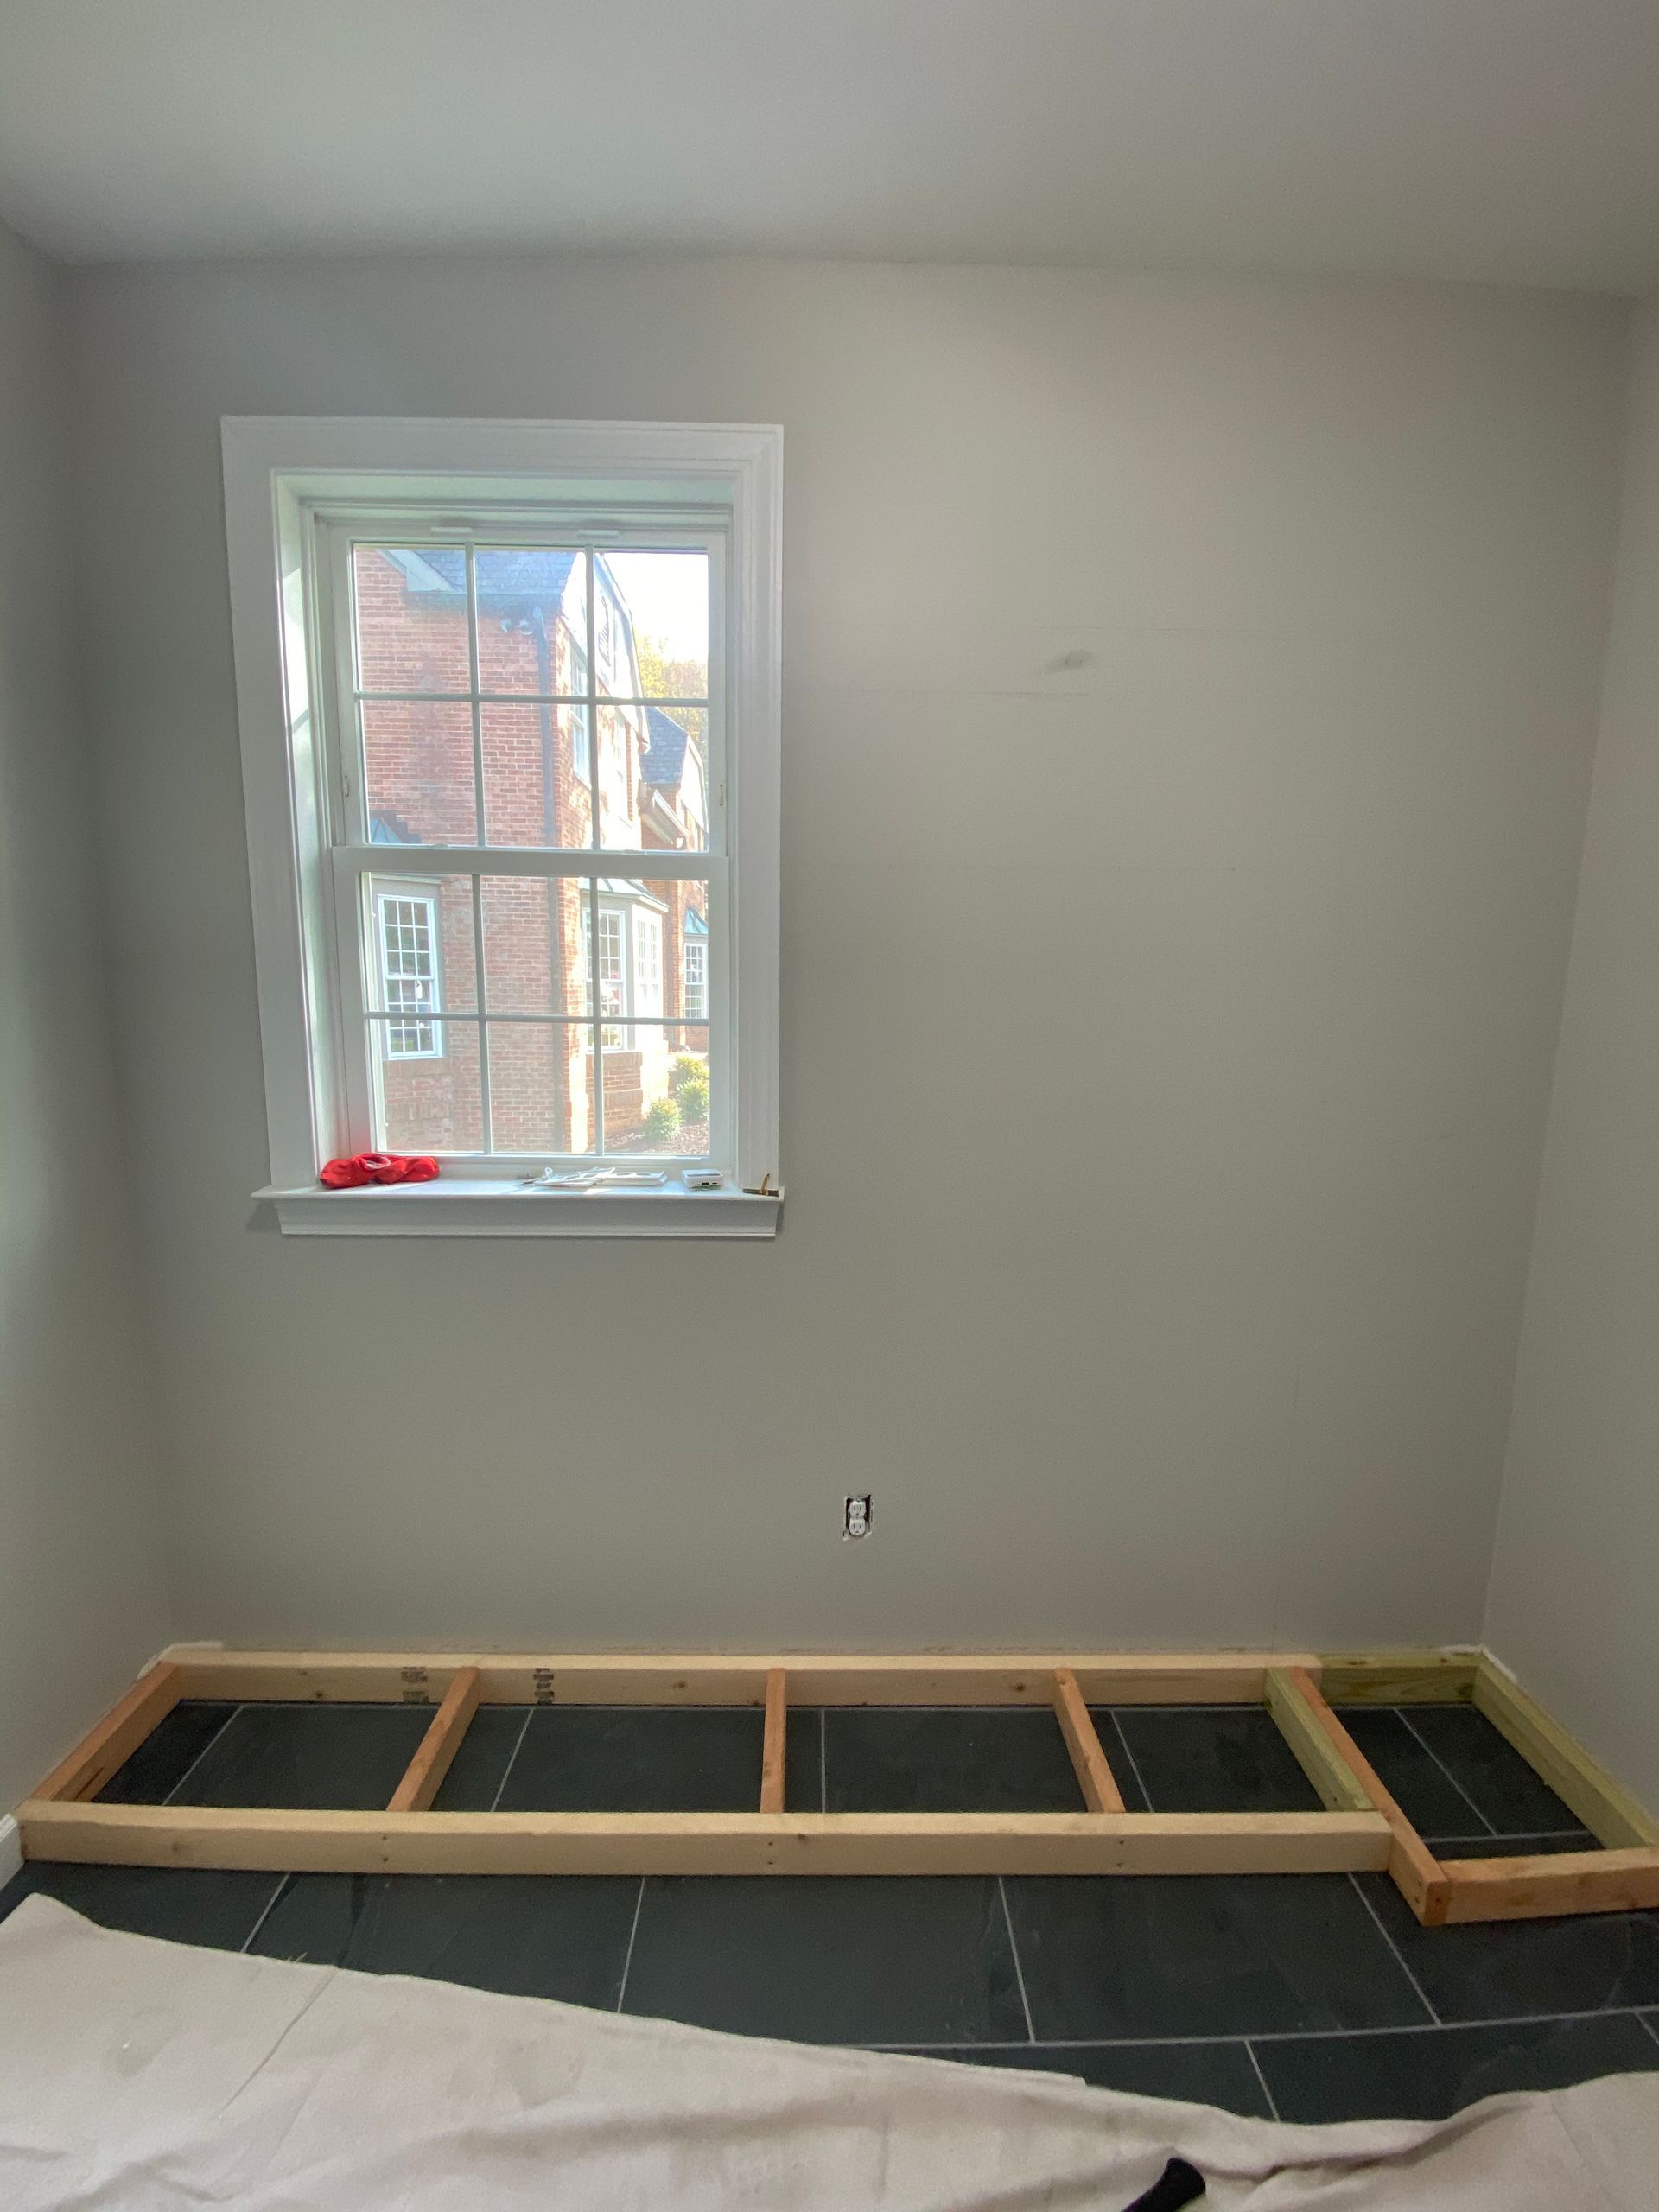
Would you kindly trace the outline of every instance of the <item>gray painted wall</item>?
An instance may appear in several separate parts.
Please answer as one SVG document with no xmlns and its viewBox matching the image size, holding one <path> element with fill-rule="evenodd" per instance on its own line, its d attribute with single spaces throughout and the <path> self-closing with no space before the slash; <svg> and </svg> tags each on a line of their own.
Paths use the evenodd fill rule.
<svg viewBox="0 0 1659 2212">
<path fill-rule="evenodd" d="M 71 689 L 72 658 L 84 649 L 85 614 L 72 595 L 67 553 L 64 329 L 60 276 L 9 232 L 0 228 L 0 1811 L 18 1801 L 166 1638 L 147 1393 L 137 1358 L 129 1192 L 113 1110 L 105 982 L 97 929 L 88 760 Z"/>
<path fill-rule="evenodd" d="M 1615 531 L 1626 315 L 1613 303 L 1468 290 L 1182 283 L 1015 271 L 519 258 L 91 271 L 74 279 L 79 475 L 122 1062 L 133 1128 L 182 1632 L 235 1638 L 868 1645 L 1465 1639 L 1479 1632 L 1592 747 Z M 786 427 L 784 1235 L 757 1247 L 284 1242 L 248 1202 L 266 1166 L 217 457 L 221 413 L 288 411 L 778 420 Z M 874 1539 L 837 1541 L 843 1491 L 874 1491 Z"/>
<path fill-rule="evenodd" d="M 1618 571 L 1599 740 L 1523 1331 L 1486 1632 L 1495 1649 L 1649 1805 L 1659 1807 L 1659 1730 L 1652 1694 L 1659 1672 L 1659 302 L 1647 308 L 1637 333 Z"/>
</svg>

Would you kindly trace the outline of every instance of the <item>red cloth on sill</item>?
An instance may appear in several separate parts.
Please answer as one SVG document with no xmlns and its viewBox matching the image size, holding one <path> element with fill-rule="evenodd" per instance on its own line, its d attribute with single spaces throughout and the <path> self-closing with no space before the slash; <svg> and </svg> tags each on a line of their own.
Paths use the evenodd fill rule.
<svg viewBox="0 0 1659 2212">
<path fill-rule="evenodd" d="M 422 1182 L 435 1179 L 439 1171 L 436 1158 L 429 1155 L 403 1155 L 371 1152 L 330 1160 L 320 1170 L 319 1179 L 327 1188 L 339 1190 L 361 1187 L 372 1184 L 389 1185 L 409 1182 Z"/>
</svg>

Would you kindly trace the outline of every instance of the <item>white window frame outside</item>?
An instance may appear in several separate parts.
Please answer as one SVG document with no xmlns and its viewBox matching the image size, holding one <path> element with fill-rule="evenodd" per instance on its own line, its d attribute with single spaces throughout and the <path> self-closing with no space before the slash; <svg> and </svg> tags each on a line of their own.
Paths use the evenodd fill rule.
<svg viewBox="0 0 1659 2212">
<path fill-rule="evenodd" d="M 403 1020 L 386 1023 L 385 1058 L 398 1061 L 437 1059 L 445 1056 L 440 1011 L 442 1001 L 442 954 L 437 895 L 415 886 L 377 881 L 375 893 L 375 947 L 381 968 L 381 980 L 386 1004 L 391 1007 L 399 983 L 424 981 L 430 989 L 427 1007 L 411 1006 L 403 1010 Z M 387 907 L 391 903 L 423 908 L 431 972 L 423 979 L 393 975 L 388 963 Z M 393 1046 L 392 1033 L 397 1028 L 424 1030 L 428 1041 L 419 1046 Z"/>
<path fill-rule="evenodd" d="M 271 1168 L 268 1196 L 289 1233 L 750 1236 L 775 1234 L 779 1208 L 777 1146 L 781 431 L 766 427 L 226 417 L 223 431 L 231 588 Z M 435 1184 L 327 1193 L 315 1182 L 321 1163 L 354 1145 L 362 1121 L 345 1038 L 340 893 L 372 868 L 358 852 L 341 868 L 341 795 L 322 719 L 329 711 L 328 594 L 318 586 L 318 562 L 329 514 L 374 512 L 395 543 L 397 516 L 450 517 L 461 542 L 520 542 L 536 528 L 604 547 L 625 530 L 716 533 L 724 543 L 723 591 L 710 593 L 725 677 L 726 760 L 711 766 L 709 852 L 604 850 L 597 866 L 615 880 L 708 879 L 711 927 L 725 954 L 709 963 L 709 1027 L 727 1041 L 728 1117 L 718 1192 L 690 1192 L 671 1173 L 662 1187 L 552 1193 L 524 1190 L 524 1159 L 447 1161 Z M 503 846 L 478 861 L 491 874 L 574 874 L 568 858 Z M 396 868 L 420 874 L 412 848 L 399 848 Z M 391 853 L 378 847 L 372 871 L 382 871 Z"/>
<path fill-rule="evenodd" d="M 708 1000 L 708 944 L 706 937 L 687 934 L 682 942 L 682 1009 L 687 1026 L 697 1027 L 706 1025 Z M 692 972 L 692 955 L 697 955 L 697 973 L 694 982 Z M 690 1010 L 694 988 L 699 1010 L 695 1014 Z"/>
</svg>

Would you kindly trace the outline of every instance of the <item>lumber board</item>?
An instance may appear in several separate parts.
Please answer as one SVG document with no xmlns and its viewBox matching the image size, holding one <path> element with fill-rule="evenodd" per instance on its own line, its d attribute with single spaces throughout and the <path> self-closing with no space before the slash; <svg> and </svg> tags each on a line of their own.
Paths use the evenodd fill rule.
<svg viewBox="0 0 1659 2212">
<path fill-rule="evenodd" d="M 479 1670 L 472 1668 L 459 1669 L 386 1808 L 393 1814 L 429 1809 L 461 1743 L 479 1701 Z"/>
<path fill-rule="evenodd" d="M 1267 1707 L 1325 1807 L 1332 1811 L 1367 1811 L 1375 1809 L 1373 1800 L 1333 1738 L 1319 1719 L 1311 1700 L 1320 1696 L 1308 1675 L 1274 1669 L 1267 1677 Z"/>
<path fill-rule="evenodd" d="M 1087 1808 L 1096 1813 L 1122 1813 L 1126 1809 L 1122 1794 L 1107 1759 L 1072 1669 L 1062 1667 L 1054 1671 L 1052 1704 Z"/>
<path fill-rule="evenodd" d="M 1391 1844 L 1387 1822 L 1376 1814 L 1053 1814 L 402 1813 L 123 1805 L 29 1801 L 17 1813 L 25 1857 L 130 1865 L 366 1873 L 671 1874 L 1186 1874 L 1364 1871 L 1384 1866 Z"/>
<path fill-rule="evenodd" d="M 55 1769 L 41 1783 L 34 1796 L 38 1800 L 92 1798 L 109 1781 L 182 1695 L 183 1669 L 164 1659 L 152 1665 Z"/>
<path fill-rule="evenodd" d="M 476 1653 L 217 1651 L 181 1648 L 178 1659 L 188 1697 L 437 1704 L 456 1670 L 478 1668 L 481 1704 L 591 1703 L 764 1705 L 767 1675 L 777 1668 L 787 1669 L 795 1703 L 861 1705 L 1048 1704 L 1055 1668 L 1069 1667 L 1089 1703 L 1260 1703 L 1268 1668 L 1298 1666 L 1318 1675 L 1320 1662 L 1313 1654 L 1240 1652 L 857 1655 L 587 1653 L 543 1656 Z"/>
<path fill-rule="evenodd" d="M 1332 1704 L 1367 1703 L 1390 1705 L 1467 1701 L 1471 1694 L 1478 1662 L 1473 1652 L 1445 1652 L 1430 1649 L 1401 1649 L 1325 1655 L 1320 1684 L 1326 1700 Z M 1287 1668 L 1300 1663 L 1288 1658 L 1281 1663 Z"/>
<path fill-rule="evenodd" d="M 1472 1690 L 1475 1705 L 1605 1846 L 1611 1849 L 1643 1848 L 1659 1845 L 1659 1822 L 1508 1676 L 1483 1659 Z"/>
<path fill-rule="evenodd" d="M 1437 1925 L 1444 1919 L 1448 1892 L 1445 1871 L 1375 1771 L 1311 1677 L 1294 1670 L 1287 1670 L 1312 1720 L 1320 1729 L 1387 1825 L 1391 1838 L 1386 1868 L 1421 1923 Z"/>
<path fill-rule="evenodd" d="M 1449 1888 L 1444 1917 L 1447 1923 L 1542 1917 L 1569 1914 L 1646 1910 L 1659 1907 L 1659 1848 L 1596 1850 L 1547 1856 L 1517 1856 L 1448 1862 L 1444 1868 Z"/>
<path fill-rule="evenodd" d="M 766 1692 L 761 1783 L 759 1810 L 763 1814 L 780 1814 L 785 1808 L 786 1766 L 787 1680 L 785 1670 L 779 1667 L 768 1672 Z"/>
</svg>

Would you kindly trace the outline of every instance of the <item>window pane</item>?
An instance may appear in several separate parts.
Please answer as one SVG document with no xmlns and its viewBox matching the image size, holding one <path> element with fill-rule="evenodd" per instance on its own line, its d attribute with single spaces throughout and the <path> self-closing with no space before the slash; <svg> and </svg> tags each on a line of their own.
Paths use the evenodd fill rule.
<svg viewBox="0 0 1659 2212">
<path fill-rule="evenodd" d="M 599 688 L 617 696 L 702 700 L 708 696 L 709 628 L 708 556 L 701 551 L 629 551 L 608 550 L 596 558 L 596 628 L 606 622 L 605 602 L 610 601 L 613 614 L 607 626 L 614 639 L 609 655 L 599 639 Z"/>
<path fill-rule="evenodd" d="M 693 879 L 639 880 L 601 877 L 596 887 L 601 925 L 601 1012 L 626 1019 L 708 1020 L 709 899 L 707 880 Z M 700 974 L 705 992 L 700 1004 L 686 1005 L 687 973 Z M 687 943 L 696 943 L 701 953 L 687 967 Z"/>
<path fill-rule="evenodd" d="M 480 688 L 483 692 L 577 693 L 586 691 L 586 556 L 580 550 L 480 548 L 475 553 Z"/>
<path fill-rule="evenodd" d="M 628 1024 L 616 1025 L 604 1050 L 604 1150 L 607 1155 L 652 1154 L 694 1158 L 707 1155 L 709 1143 L 709 1065 L 706 1032 L 670 1024 Z"/>
<path fill-rule="evenodd" d="M 494 1148 L 499 1154 L 590 1154 L 594 1147 L 591 1029 L 581 1025 L 532 1022 L 486 1023 Z"/>
<path fill-rule="evenodd" d="M 391 845 L 474 844 L 479 842 L 475 805 L 472 709 L 467 704 L 410 702 L 364 702 L 361 708 L 365 783 L 371 842 Z"/>
<path fill-rule="evenodd" d="M 592 817 L 588 737 L 591 709 L 583 705 L 485 703 L 480 709 L 486 816 L 486 841 L 491 844 L 534 847 L 585 846 L 590 844 Z"/>
<path fill-rule="evenodd" d="M 478 1025 L 474 1020 L 450 1020 L 435 1025 L 441 1050 L 435 1057 L 398 1057 L 392 1040 L 408 1020 L 375 1017 L 368 1024 L 378 1077 L 377 1147 L 398 1152 L 479 1153 L 484 1146 Z"/>
<path fill-rule="evenodd" d="M 477 1011 L 472 880 L 454 874 L 427 879 L 376 875 L 367 880 L 369 1007 L 378 1014 Z M 395 1033 L 391 1033 L 391 1050 L 401 1050 Z"/>
<path fill-rule="evenodd" d="M 358 688 L 368 691 L 468 693 L 471 683 L 465 551 L 458 547 L 393 548 L 358 544 L 353 550 Z"/>
<path fill-rule="evenodd" d="M 704 850 L 709 842 L 705 710 L 675 708 L 672 711 L 647 704 L 642 709 L 645 740 L 641 752 L 638 808 L 641 829 L 639 843 L 677 849 Z"/>
<path fill-rule="evenodd" d="M 590 941 L 587 913 L 590 886 L 582 879 L 480 878 L 486 1012 L 494 1014 L 580 1016 L 590 1011 Z"/>
</svg>

